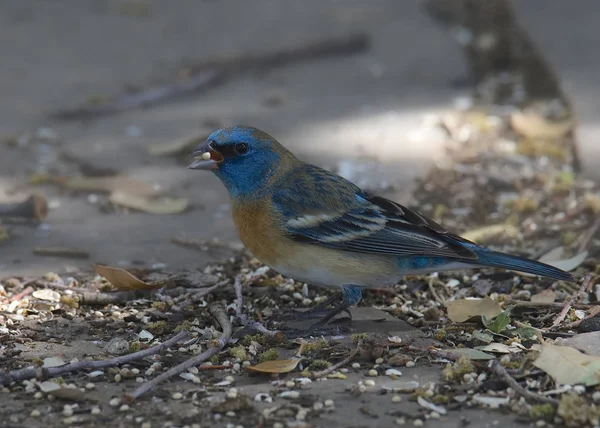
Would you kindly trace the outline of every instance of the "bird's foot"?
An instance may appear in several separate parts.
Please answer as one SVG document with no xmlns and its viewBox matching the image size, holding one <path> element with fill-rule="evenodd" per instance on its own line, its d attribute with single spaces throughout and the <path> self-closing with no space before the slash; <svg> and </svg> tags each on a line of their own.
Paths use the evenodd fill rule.
<svg viewBox="0 0 600 428">
<path fill-rule="evenodd" d="M 285 312 L 275 317 L 274 320 L 279 321 L 299 321 L 316 318 L 322 318 L 328 315 L 330 311 L 327 307 L 336 301 L 343 299 L 343 293 L 337 293 L 316 305 L 316 306 L 305 311 L 291 310 Z M 346 309 L 345 311 L 351 319 L 352 318 L 350 311 Z"/>
</svg>

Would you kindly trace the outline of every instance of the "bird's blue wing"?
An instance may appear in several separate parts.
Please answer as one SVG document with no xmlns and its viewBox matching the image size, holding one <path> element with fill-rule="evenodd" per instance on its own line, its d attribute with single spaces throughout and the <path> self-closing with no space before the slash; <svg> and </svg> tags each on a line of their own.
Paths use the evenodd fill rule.
<svg viewBox="0 0 600 428">
<path fill-rule="evenodd" d="M 409 209 L 387 199 L 369 194 L 340 177 L 315 167 L 307 166 L 307 170 L 296 174 L 293 179 L 288 180 L 289 185 L 274 194 L 273 201 L 282 217 L 284 227 L 292 239 L 336 249 L 364 253 L 401 256 L 419 255 L 447 257 L 464 260 L 477 260 L 477 255 L 462 243 L 469 243 L 456 235 L 451 234 L 436 223 Z"/>
</svg>

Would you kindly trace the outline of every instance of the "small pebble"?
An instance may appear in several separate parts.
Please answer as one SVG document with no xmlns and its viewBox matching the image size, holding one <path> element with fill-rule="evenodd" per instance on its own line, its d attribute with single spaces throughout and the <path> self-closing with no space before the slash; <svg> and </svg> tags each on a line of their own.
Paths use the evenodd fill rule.
<svg viewBox="0 0 600 428">
<path fill-rule="evenodd" d="M 377 370 L 373 369 L 372 369 L 368 371 L 367 376 L 375 377 L 379 375 L 378 374 Z"/>
<path fill-rule="evenodd" d="M 580 395 L 584 393 L 586 391 L 586 387 L 582 385 L 574 385 L 573 387 L 573 391 Z"/>
<path fill-rule="evenodd" d="M 131 368 L 131 372 L 135 375 L 138 375 L 140 372 L 141 371 L 137 368 L 133 368 L 132 370 Z"/>
<path fill-rule="evenodd" d="M 183 394 L 181 392 L 177 392 L 172 394 L 172 398 L 175 400 L 179 400 L 183 398 Z"/>
<path fill-rule="evenodd" d="M 324 408 L 324 404 L 320 402 L 315 402 L 313 405 L 313 409 L 316 411 L 322 410 Z"/>
<path fill-rule="evenodd" d="M 90 390 L 95 388 L 95 384 L 93 383 L 88 383 L 85 385 L 85 389 Z"/>
<path fill-rule="evenodd" d="M 243 361 L 242 364 L 242 366 L 246 367 L 251 366 L 251 362 L 246 360 L 247 361 Z"/>
<path fill-rule="evenodd" d="M 361 363 L 356 362 L 352 364 L 352 368 L 355 369 L 359 369 L 361 367 L 360 364 Z"/>
<path fill-rule="evenodd" d="M 413 422 L 413 425 L 419 427 L 423 426 L 424 424 L 423 420 L 419 419 L 415 419 Z"/>
<path fill-rule="evenodd" d="M 440 414 L 437 412 L 436 411 L 432 411 L 429 416 L 434 419 L 438 419 L 440 418 Z"/>
<path fill-rule="evenodd" d="M 403 417 L 399 418 L 398 417 L 395 421 L 396 424 L 399 425 L 405 425 L 406 423 L 406 419 Z"/>
<path fill-rule="evenodd" d="M 118 383 L 119 381 L 120 383 L 122 379 L 122 375 L 119 373 L 117 373 L 114 377 L 114 381 Z"/>
<path fill-rule="evenodd" d="M 375 386 L 375 381 L 371 379 L 367 379 L 369 380 L 365 380 L 364 383 L 365 386 Z"/>
<path fill-rule="evenodd" d="M 91 410 L 91 414 L 93 415 L 97 415 L 101 413 L 101 409 L 98 407 L 93 407 Z"/>
<path fill-rule="evenodd" d="M 395 403 L 401 402 L 402 401 L 402 397 L 399 395 L 394 395 L 392 398 L 392 402 Z"/>
<path fill-rule="evenodd" d="M 285 385 L 287 388 L 291 388 L 295 387 L 295 382 L 291 381 L 287 381 Z"/>
<path fill-rule="evenodd" d="M 120 403 L 120 399 L 115 397 L 116 398 L 112 398 L 109 402 L 109 404 L 111 407 L 115 407 L 119 405 Z"/>
<path fill-rule="evenodd" d="M 413 361 L 409 361 L 406 363 L 406 367 L 411 368 L 409 367 L 413 367 L 415 366 L 415 362 Z M 419 419 L 415 420 L 415 423 L 417 420 Z M 422 424 L 422 421 L 421 422 Z"/>
<path fill-rule="evenodd" d="M 547 423 L 543 420 L 539 420 L 537 421 L 536 422 L 536 427 L 540 427 L 540 428 L 545 426 L 546 424 Z"/>
<path fill-rule="evenodd" d="M 73 409 L 69 405 L 65 405 L 62 412 L 64 416 L 72 416 L 74 412 L 73 413 Z"/>
<path fill-rule="evenodd" d="M 324 401 L 324 405 L 325 407 L 329 407 L 330 408 L 334 406 L 334 401 L 332 399 L 328 399 Z"/>
<path fill-rule="evenodd" d="M 147 421 L 147 422 L 142 423 L 140 427 L 141 428 L 150 428 L 152 427 L 151 423 Z"/>
<path fill-rule="evenodd" d="M 284 428 L 284 425 L 283 424 L 279 422 L 276 422 L 273 424 L 273 428 Z"/>
<path fill-rule="evenodd" d="M 366 388 L 367 389 L 365 385 L 363 384 L 362 384 L 358 386 L 358 390 L 361 394 L 362 393 L 366 392 Z"/>
<path fill-rule="evenodd" d="M 235 417 L 236 415 L 237 414 L 233 411 L 227 411 L 225 415 L 229 417 Z"/>
<path fill-rule="evenodd" d="M 38 391 L 38 392 L 35 393 L 34 396 L 35 399 L 41 399 L 43 397 L 43 393 Z"/>
<path fill-rule="evenodd" d="M 120 406 L 119 411 L 123 412 L 128 411 L 130 407 L 128 406 L 130 405 L 124 404 Z"/>
<path fill-rule="evenodd" d="M 237 397 L 238 393 L 237 389 L 236 388 L 232 388 L 226 393 L 227 398 L 231 399 L 235 399 Z"/>
<path fill-rule="evenodd" d="M 235 382 L 235 378 L 232 376 L 226 376 L 224 380 L 228 382 Z"/>
<path fill-rule="evenodd" d="M 41 412 L 39 410 L 35 409 L 31 411 L 30 416 L 36 418 L 40 416 L 41 414 Z"/>
<path fill-rule="evenodd" d="M 592 397 L 593 401 L 598 402 L 600 402 L 600 391 L 595 391 L 592 395 Z"/>
<path fill-rule="evenodd" d="M 382 364 L 383 364 L 384 360 L 383 358 L 377 358 L 375 361 L 375 363 L 379 365 Z"/>
<path fill-rule="evenodd" d="M 138 377 L 135 379 L 136 383 L 144 383 L 145 381 L 146 380 L 142 377 Z"/>
</svg>

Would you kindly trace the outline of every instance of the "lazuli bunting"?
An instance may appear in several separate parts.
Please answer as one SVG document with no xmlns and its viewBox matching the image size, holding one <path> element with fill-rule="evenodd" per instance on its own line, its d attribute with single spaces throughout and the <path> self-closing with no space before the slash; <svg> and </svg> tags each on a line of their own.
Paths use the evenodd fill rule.
<svg viewBox="0 0 600 428">
<path fill-rule="evenodd" d="M 268 134 L 252 127 L 236 126 L 215 131 L 191 153 L 195 160 L 187 168 L 212 171 L 223 182 L 231 197 L 234 223 L 242 241 L 255 257 L 279 273 L 299 281 L 321 286 L 342 288 L 342 303 L 329 311 L 314 327 L 321 327 L 333 317 L 362 299 L 362 287 L 377 287 L 396 284 L 403 276 L 440 271 L 486 266 L 505 268 L 560 280 L 573 281 L 571 274 L 543 263 L 483 248 L 448 231 L 428 218 L 395 202 L 366 192 L 339 175 L 301 161 Z"/>
</svg>

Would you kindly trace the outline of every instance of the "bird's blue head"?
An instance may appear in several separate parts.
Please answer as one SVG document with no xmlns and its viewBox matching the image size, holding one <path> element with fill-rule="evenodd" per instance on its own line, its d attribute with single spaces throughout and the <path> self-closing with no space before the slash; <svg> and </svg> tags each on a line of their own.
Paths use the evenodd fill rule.
<svg viewBox="0 0 600 428">
<path fill-rule="evenodd" d="M 252 127 L 242 126 L 236 126 L 217 130 L 210 135 L 205 142 L 200 144 L 192 153 L 194 161 L 187 167 L 191 169 L 210 170 L 221 179 L 232 197 L 245 196 L 256 196 L 256 192 L 263 188 L 269 180 L 276 172 L 282 158 L 289 159 L 294 156 L 282 146 L 272 137 L 264 132 Z"/>
</svg>

